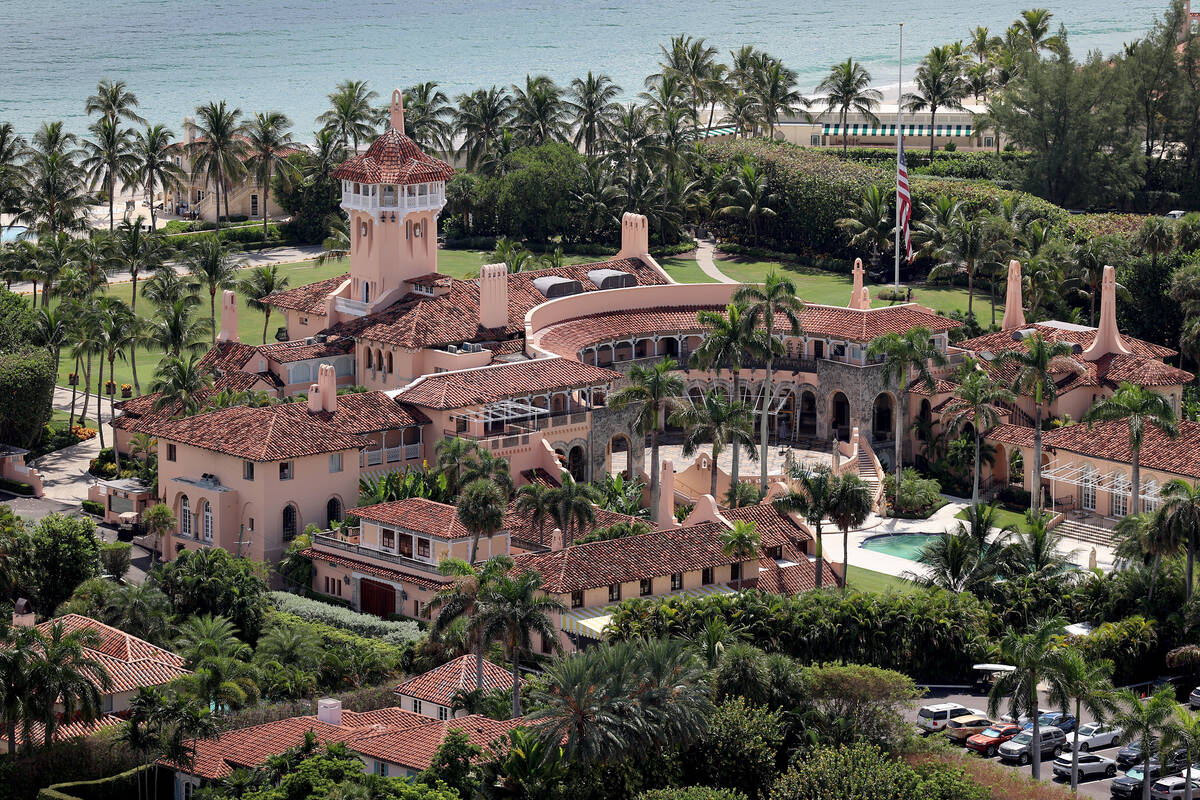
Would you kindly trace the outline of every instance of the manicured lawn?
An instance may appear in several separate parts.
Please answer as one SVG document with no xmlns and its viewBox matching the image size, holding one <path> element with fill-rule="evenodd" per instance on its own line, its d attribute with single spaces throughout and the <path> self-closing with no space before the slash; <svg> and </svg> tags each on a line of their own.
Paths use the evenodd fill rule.
<svg viewBox="0 0 1200 800">
<path fill-rule="evenodd" d="M 724 273 L 735 280 L 745 283 L 760 283 L 771 269 L 779 270 L 793 280 L 802 299 L 815 303 L 845 306 L 849 301 L 852 278 L 849 274 L 836 274 L 788 263 L 757 261 L 746 259 L 728 259 L 716 258 L 715 265 Z M 913 301 L 944 313 L 952 311 L 966 312 L 968 296 L 965 289 L 953 287 L 919 287 L 914 289 Z M 975 310 L 982 323 L 990 321 L 990 309 L 987 296 L 976 293 Z M 872 296 L 872 307 L 883 307 L 895 304 L 873 298 L 880 286 L 868 283 Z"/>
<path fill-rule="evenodd" d="M 884 593 L 888 591 L 909 592 L 915 589 L 914 585 L 908 581 L 898 577 L 866 569 L 850 564 L 848 568 L 849 576 L 848 587 L 859 591 Z"/>
<path fill-rule="evenodd" d="M 994 519 L 994 523 L 997 527 L 1001 528 L 1012 525 L 1021 533 L 1029 533 L 1030 529 L 1026 521 L 1024 514 L 1012 511 L 1002 508 L 997 508 Z M 968 520 L 967 510 L 965 508 L 955 515 L 955 519 Z"/>
<path fill-rule="evenodd" d="M 481 266 L 486 263 L 484 259 L 490 253 L 486 251 L 447 249 L 441 249 L 438 255 L 439 272 L 461 279 L 478 278 Z M 589 256 L 565 255 L 563 259 L 565 264 L 593 263 L 604 260 L 604 256 Z"/>
<path fill-rule="evenodd" d="M 714 279 L 705 274 L 700 268 L 694 257 L 686 256 L 661 258 L 656 260 L 672 278 L 681 283 L 702 283 L 715 282 Z"/>
</svg>

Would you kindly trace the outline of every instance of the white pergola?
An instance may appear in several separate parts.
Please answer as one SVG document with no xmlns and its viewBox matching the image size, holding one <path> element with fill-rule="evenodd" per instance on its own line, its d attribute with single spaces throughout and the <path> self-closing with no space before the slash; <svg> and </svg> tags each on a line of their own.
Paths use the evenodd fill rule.
<svg viewBox="0 0 1200 800">
<path fill-rule="evenodd" d="M 476 409 L 466 409 L 455 416 L 461 419 L 480 422 L 485 424 L 497 422 L 509 422 L 513 420 L 524 419 L 549 414 L 550 410 L 519 400 L 506 399 L 492 402 Z"/>
<path fill-rule="evenodd" d="M 1121 470 L 1102 472 L 1086 462 L 1062 462 L 1055 458 L 1041 473 L 1042 478 L 1051 481 L 1051 496 L 1056 498 L 1055 483 L 1061 483 L 1121 495 L 1129 494 L 1131 486 L 1131 475 Z M 1150 478 L 1143 481 L 1138 495 L 1144 504 L 1156 505 L 1161 501 L 1160 486 L 1156 480 Z"/>
</svg>

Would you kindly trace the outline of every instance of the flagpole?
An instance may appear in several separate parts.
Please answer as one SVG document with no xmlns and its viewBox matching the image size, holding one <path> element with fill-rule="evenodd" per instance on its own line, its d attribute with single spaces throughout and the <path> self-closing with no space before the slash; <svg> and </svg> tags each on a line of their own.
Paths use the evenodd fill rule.
<svg viewBox="0 0 1200 800">
<path fill-rule="evenodd" d="M 897 139 L 896 144 L 897 166 L 897 178 L 898 174 L 903 124 L 902 120 L 903 50 L 903 25 L 902 21 L 899 25 L 899 68 L 897 102 Z M 898 292 L 900 272 L 901 220 L 900 186 L 897 179 L 896 193 L 895 252 L 894 289 Z"/>
</svg>

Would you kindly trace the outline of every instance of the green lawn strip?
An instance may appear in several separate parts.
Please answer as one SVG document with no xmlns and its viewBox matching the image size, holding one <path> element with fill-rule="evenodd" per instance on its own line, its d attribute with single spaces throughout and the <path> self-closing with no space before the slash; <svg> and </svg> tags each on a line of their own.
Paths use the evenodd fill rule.
<svg viewBox="0 0 1200 800">
<path fill-rule="evenodd" d="M 686 256 L 657 259 L 661 267 L 679 283 L 704 283 L 715 282 L 715 280 L 703 272 L 695 258 Z"/>
<path fill-rule="evenodd" d="M 440 249 L 438 255 L 439 272 L 456 278 L 465 279 L 478 278 L 481 267 L 486 263 L 485 257 L 489 255 L 489 251 L 450 249 Z M 567 265 L 586 263 L 594 263 L 605 260 L 603 256 L 569 255 L 563 255 L 563 263 Z"/>
<path fill-rule="evenodd" d="M 849 578 L 848 587 L 859 591 L 883 593 L 889 591 L 907 592 L 914 590 L 915 586 L 908 581 L 902 578 L 859 567 L 852 564 L 848 566 Z"/>
<path fill-rule="evenodd" d="M 1030 528 L 1026 521 L 1024 514 L 1001 508 L 997 508 L 994 519 L 994 524 L 999 528 L 1003 528 L 1010 525 L 1015 526 L 1018 531 L 1022 533 L 1030 533 Z M 964 508 L 955 515 L 955 519 L 968 520 L 968 509 Z"/>
</svg>

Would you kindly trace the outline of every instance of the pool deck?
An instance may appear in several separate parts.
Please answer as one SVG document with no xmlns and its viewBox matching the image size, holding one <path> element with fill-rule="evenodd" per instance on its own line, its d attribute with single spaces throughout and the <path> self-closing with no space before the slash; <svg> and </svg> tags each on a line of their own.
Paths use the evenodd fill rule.
<svg viewBox="0 0 1200 800">
<path fill-rule="evenodd" d="M 902 576 L 906 573 L 918 573 L 923 568 L 916 562 L 861 547 L 864 541 L 874 536 L 889 534 L 935 534 L 953 530 L 959 521 L 954 516 L 970 505 L 969 500 L 943 495 L 949 502 L 927 519 L 921 520 L 882 518 L 873 514 L 863 528 L 849 533 L 850 564 L 894 576 Z M 1092 548 L 1097 551 L 1097 565 L 1106 571 L 1113 569 L 1114 556 L 1111 548 L 1065 537 L 1062 544 L 1066 550 L 1073 551 L 1071 561 L 1086 569 Z M 839 563 L 843 560 L 842 534 L 831 526 L 825 525 L 822 537 L 824 556 L 830 562 Z"/>
</svg>

